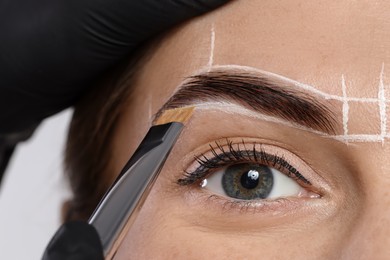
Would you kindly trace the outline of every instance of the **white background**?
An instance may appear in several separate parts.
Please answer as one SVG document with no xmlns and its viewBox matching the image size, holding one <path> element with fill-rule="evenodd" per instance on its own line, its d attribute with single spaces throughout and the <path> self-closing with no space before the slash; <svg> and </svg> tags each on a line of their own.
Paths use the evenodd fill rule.
<svg viewBox="0 0 390 260">
<path fill-rule="evenodd" d="M 30 140 L 20 144 L 15 152 L 4 177 L 0 189 L 0 258 L 9 260 L 40 259 L 45 248 L 51 237 L 59 226 L 61 205 L 62 201 L 69 197 L 68 185 L 63 176 L 62 157 L 66 133 L 71 115 L 71 110 L 67 110 L 49 119 L 48 119 L 39 127 Z"/>
</svg>

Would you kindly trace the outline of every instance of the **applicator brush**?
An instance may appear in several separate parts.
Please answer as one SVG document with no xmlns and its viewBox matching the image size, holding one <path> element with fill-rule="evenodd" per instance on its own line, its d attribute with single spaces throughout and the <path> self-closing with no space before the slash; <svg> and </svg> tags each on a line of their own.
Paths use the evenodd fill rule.
<svg viewBox="0 0 390 260">
<path fill-rule="evenodd" d="M 102 200 L 90 218 L 89 223 L 94 226 L 98 233 L 102 243 L 105 258 L 110 259 L 114 256 L 117 249 L 131 225 L 132 225 L 142 205 L 150 191 L 162 168 L 170 152 L 181 132 L 185 124 L 191 117 L 193 113 L 194 107 L 186 107 L 163 111 L 154 122 L 155 125 L 151 127 L 147 134 L 133 155 L 127 163 L 114 183 Z"/>
</svg>

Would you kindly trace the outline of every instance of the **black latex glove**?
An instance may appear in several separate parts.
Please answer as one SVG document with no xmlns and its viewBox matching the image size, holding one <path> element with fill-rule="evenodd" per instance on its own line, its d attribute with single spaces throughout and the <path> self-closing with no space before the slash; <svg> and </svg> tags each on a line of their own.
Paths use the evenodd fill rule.
<svg viewBox="0 0 390 260">
<path fill-rule="evenodd" d="M 4 168 L 9 154 L 18 140 L 28 138 L 34 128 L 44 118 L 72 105 L 90 86 L 94 79 L 132 52 L 137 46 L 152 36 L 184 20 L 204 13 L 223 4 L 229 0 L 33 0 L 0 0 L 0 168 Z M 43 259 L 101 259 L 101 246 L 96 240 L 96 234 L 84 224 L 70 224 L 63 227 L 49 245 Z"/>
<path fill-rule="evenodd" d="M 103 260 L 104 258 L 102 246 L 97 232 L 93 226 L 81 221 L 73 221 L 62 225 L 51 240 L 44 253 L 42 260 Z"/>
<path fill-rule="evenodd" d="M 229 0 L 41 0 L 0 0 L 0 135 L 19 132 L 38 124 L 44 118 L 72 105 L 86 90 L 95 78 L 129 54 L 137 46 L 148 38 L 188 18 L 199 15 L 223 4 Z"/>
</svg>

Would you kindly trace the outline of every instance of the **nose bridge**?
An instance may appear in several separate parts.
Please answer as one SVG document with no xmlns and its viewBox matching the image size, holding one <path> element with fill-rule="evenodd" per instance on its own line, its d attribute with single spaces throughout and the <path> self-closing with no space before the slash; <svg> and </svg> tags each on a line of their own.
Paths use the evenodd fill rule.
<svg viewBox="0 0 390 260">
<path fill-rule="evenodd" d="M 364 193 L 362 203 L 361 211 L 355 226 L 351 229 L 351 234 L 347 242 L 345 240 L 345 246 L 342 253 L 342 259 L 390 259 L 390 143 L 374 149 L 367 149 L 360 161 L 359 173 L 355 173 L 360 175 L 362 193 Z"/>
</svg>

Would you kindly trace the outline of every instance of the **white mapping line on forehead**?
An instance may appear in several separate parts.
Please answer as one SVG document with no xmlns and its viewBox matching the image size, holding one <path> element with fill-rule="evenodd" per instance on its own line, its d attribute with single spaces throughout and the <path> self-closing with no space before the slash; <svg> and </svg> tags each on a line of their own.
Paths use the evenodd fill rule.
<svg viewBox="0 0 390 260">
<path fill-rule="evenodd" d="M 210 34 L 210 51 L 208 63 L 207 65 L 208 71 L 210 71 L 213 65 L 214 60 L 214 56 L 215 40 L 215 27 L 214 22 L 211 27 Z"/>
</svg>

